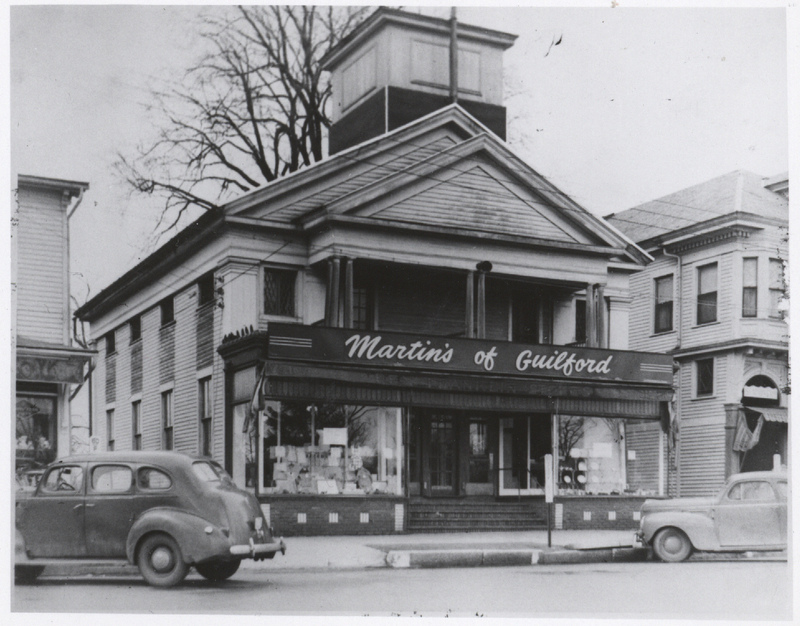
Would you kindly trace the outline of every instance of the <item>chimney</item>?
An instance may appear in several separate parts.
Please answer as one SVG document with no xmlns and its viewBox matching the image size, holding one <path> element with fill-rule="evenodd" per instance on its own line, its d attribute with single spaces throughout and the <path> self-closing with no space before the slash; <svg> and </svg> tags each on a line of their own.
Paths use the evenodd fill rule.
<svg viewBox="0 0 800 626">
<path fill-rule="evenodd" d="M 333 154 L 372 138 L 386 133 L 451 104 L 455 100 L 451 91 L 451 20 L 429 17 L 381 7 L 322 59 L 322 69 L 331 72 L 332 98 L 332 125 L 329 135 L 329 154 Z M 452 65 L 457 68 L 457 103 L 504 141 L 506 136 L 506 110 L 503 104 L 503 52 L 513 45 L 517 36 L 457 22 L 458 57 Z"/>
</svg>

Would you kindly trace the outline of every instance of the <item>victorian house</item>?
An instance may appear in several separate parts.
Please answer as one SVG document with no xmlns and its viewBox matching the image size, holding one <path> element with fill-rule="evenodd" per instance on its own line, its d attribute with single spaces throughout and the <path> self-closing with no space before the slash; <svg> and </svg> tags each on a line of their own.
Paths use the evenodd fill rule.
<svg viewBox="0 0 800 626">
<path fill-rule="evenodd" d="M 637 242 L 656 260 L 631 277 L 631 291 L 636 294 L 630 312 L 630 344 L 633 349 L 664 352 L 673 356 L 677 367 L 672 436 L 667 441 L 658 429 L 644 425 L 637 436 L 648 443 L 651 457 L 667 464 L 671 495 L 707 495 L 715 493 L 730 473 L 768 469 L 788 464 L 788 358 L 789 336 L 784 276 L 788 261 L 788 176 L 784 175 L 766 179 L 746 171 L 736 171 L 608 217 L 608 221 Z"/>
<path fill-rule="evenodd" d="M 254 491 L 280 534 L 382 533 L 420 529 L 530 528 L 544 524 L 544 457 L 551 453 L 557 460 L 556 527 L 635 527 L 641 496 L 657 491 L 631 482 L 643 457 L 628 444 L 627 428 L 667 424 L 667 402 L 672 398 L 673 364 L 669 355 L 628 351 L 629 278 L 652 258 L 612 226 L 585 210 L 513 153 L 505 143 L 505 109 L 502 102 L 502 58 L 514 35 L 458 24 L 457 103 L 449 95 L 450 22 L 381 8 L 324 59 L 334 90 L 329 158 L 240 197 L 205 215 L 81 307 L 76 315 L 90 323 L 100 353 L 94 383 L 94 428 L 109 449 L 173 449 L 217 457 L 240 485 Z"/>
<path fill-rule="evenodd" d="M 71 451 L 72 426 L 69 405 L 70 393 L 74 386 L 82 383 L 93 352 L 73 345 L 70 308 L 69 237 L 68 220 L 88 188 L 87 183 L 24 175 L 20 175 L 13 204 L 12 241 L 12 352 L 14 357 L 16 423 L 16 443 L 15 462 L 18 485 L 24 487 L 34 485 L 40 469 L 58 456 L 64 456 Z"/>
</svg>

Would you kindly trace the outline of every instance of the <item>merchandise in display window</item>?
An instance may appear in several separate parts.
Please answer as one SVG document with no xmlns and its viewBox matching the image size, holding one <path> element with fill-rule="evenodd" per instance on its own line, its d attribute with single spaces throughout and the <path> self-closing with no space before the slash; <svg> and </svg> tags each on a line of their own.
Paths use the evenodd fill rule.
<svg viewBox="0 0 800 626">
<path fill-rule="evenodd" d="M 625 420 L 606 418 L 591 418 L 575 416 L 558 416 L 558 437 L 559 465 L 557 477 L 559 493 L 563 495 L 616 495 L 624 493 L 627 489 L 626 481 Z"/>
<path fill-rule="evenodd" d="M 271 401 L 267 401 L 257 421 L 258 439 L 262 444 L 258 460 L 259 492 L 273 494 L 359 495 L 384 494 L 401 495 L 403 455 L 402 432 L 402 411 L 398 408 Z"/>
<path fill-rule="evenodd" d="M 17 395 L 16 402 L 16 475 L 18 485 L 22 488 L 35 486 L 40 470 L 55 459 L 57 454 L 55 437 L 56 421 L 56 398 L 47 396 L 31 396 Z"/>
</svg>

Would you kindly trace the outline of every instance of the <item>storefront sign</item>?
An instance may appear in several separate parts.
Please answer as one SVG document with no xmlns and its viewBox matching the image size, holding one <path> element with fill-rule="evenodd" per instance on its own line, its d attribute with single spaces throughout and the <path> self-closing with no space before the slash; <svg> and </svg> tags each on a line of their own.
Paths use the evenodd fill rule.
<svg viewBox="0 0 800 626">
<path fill-rule="evenodd" d="M 42 357 L 24 356 L 17 356 L 16 362 L 17 366 L 16 378 L 19 380 L 45 382 L 68 383 L 83 383 L 83 370 L 88 358 L 82 358 L 58 359 Z"/>
<path fill-rule="evenodd" d="M 399 333 L 322 328 L 274 323 L 270 327 L 268 355 L 270 359 L 279 359 L 375 366 L 385 368 L 424 369 L 444 372 L 479 373 L 491 375 L 514 375 L 558 378 L 672 384 L 672 357 L 663 354 L 545 345 L 532 345 L 495 341 L 410 335 Z"/>
</svg>

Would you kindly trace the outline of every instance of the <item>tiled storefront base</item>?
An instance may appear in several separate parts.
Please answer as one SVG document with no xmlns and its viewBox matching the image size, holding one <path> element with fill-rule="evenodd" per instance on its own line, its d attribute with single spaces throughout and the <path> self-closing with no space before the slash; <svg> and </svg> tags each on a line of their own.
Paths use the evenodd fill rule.
<svg viewBox="0 0 800 626">
<path fill-rule="evenodd" d="M 640 519 L 639 514 L 644 497 L 613 496 L 572 496 L 555 499 L 553 527 L 557 529 L 572 530 L 634 530 L 638 528 Z"/>
<path fill-rule="evenodd" d="M 261 507 L 278 536 L 383 535 L 406 532 L 406 516 L 407 502 L 405 498 L 388 496 L 353 497 L 297 496 L 273 497 L 261 498 Z M 573 530 L 636 530 L 639 525 L 639 512 L 645 497 L 605 496 L 569 496 L 555 499 L 552 524 L 554 529 Z M 537 503 L 546 513 L 546 506 L 542 498 Z"/>
<path fill-rule="evenodd" d="M 351 535 L 382 535 L 403 532 L 405 515 L 405 499 L 401 497 L 381 496 L 360 497 L 334 496 L 288 496 L 261 498 L 261 505 L 267 519 L 273 526 L 277 535 L 286 537 L 297 536 Z"/>
</svg>

